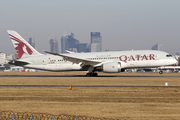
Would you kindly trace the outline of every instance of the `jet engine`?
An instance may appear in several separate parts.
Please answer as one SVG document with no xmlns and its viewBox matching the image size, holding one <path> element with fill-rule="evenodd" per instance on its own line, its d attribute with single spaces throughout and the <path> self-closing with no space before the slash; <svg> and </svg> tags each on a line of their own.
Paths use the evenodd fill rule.
<svg viewBox="0 0 180 120">
<path fill-rule="evenodd" d="M 107 62 L 109 63 L 104 63 L 102 66 L 102 68 L 103 72 L 108 73 L 118 73 L 122 71 L 124 71 L 124 69 L 121 70 L 121 62 Z"/>
</svg>

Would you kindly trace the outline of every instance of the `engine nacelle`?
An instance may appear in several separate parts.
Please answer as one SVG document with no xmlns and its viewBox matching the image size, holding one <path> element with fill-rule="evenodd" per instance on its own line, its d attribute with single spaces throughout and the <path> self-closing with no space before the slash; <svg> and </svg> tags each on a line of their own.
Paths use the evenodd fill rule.
<svg viewBox="0 0 180 120">
<path fill-rule="evenodd" d="M 104 63 L 102 66 L 102 68 L 103 72 L 108 73 L 117 73 L 121 72 L 121 63 L 119 62 L 111 62 L 107 63 Z"/>
</svg>

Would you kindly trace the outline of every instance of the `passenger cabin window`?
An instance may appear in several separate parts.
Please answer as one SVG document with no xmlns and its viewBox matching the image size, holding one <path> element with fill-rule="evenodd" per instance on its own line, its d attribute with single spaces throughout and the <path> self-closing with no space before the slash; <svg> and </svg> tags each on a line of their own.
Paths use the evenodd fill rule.
<svg viewBox="0 0 180 120">
<path fill-rule="evenodd" d="M 169 54 L 167 55 L 165 56 L 167 57 L 171 57 L 173 56 Z"/>
</svg>

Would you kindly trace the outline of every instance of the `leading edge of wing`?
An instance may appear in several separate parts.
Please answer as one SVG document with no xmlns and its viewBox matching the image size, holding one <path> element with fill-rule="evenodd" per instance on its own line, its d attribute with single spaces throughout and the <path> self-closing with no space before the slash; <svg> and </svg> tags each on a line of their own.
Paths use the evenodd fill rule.
<svg viewBox="0 0 180 120">
<path fill-rule="evenodd" d="M 63 57 L 63 59 L 71 62 L 74 63 L 78 64 L 81 63 L 81 66 L 88 65 L 90 65 L 94 67 L 97 67 L 102 65 L 102 62 L 100 61 L 91 60 L 83 58 L 75 57 L 71 55 L 73 54 L 62 54 L 54 53 L 46 51 L 43 52 L 54 55 Z"/>
</svg>

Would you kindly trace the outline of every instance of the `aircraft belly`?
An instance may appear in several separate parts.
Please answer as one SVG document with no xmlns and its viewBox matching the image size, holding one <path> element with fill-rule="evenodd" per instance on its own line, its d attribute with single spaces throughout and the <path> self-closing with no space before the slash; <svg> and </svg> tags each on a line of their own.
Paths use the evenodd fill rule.
<svg viewBox="0 0 180 120">
<path fill-rule="evenodd" d="M 140 61 L 139 63 L 139 67 L 154 67 L 164 65 L 164 62 L 157 60 L 150 60 L 146 61 Z"/>
<path fill-rule="evenodd" d="M 142 63 L 141 65 L 144 65 L 144 67 L 153 67 L 162 66 L 171 65 L 172 63 L 172 61 L 170 60 L 164 59 L 160 59 L 162 60 L 151 60 L 147 61 L 147 64 Z"/>
<path fill-rule="evenodd" d="M 136 61 L 131 61 L 127 63 L 127 65 L 130 69 L 131 68 L 139 67 L 139 63 Z"/>
<path fill-rule="evenodd" d="M 147 67 L 151 67 L 162 66 L 169 65 L 173 62 L 166 60 L 168 59 L 164 59 L 162 60 L 151 60 L 137 61 L 131 61 L 127 63 L 127 67 L 130 68 L 136 68 Z"/>
<path fill-rule="evenodd" d="M 72 64 L 53 64 L 39 65 L 29 65 L 23 66 L 27 68 L 38 69 L 44 70 L 55 71 L 63 71 L 76 70 L 80 70 L 81 69 L 80 65 L 74 64 L 70 63 Z"/>
</svg>

